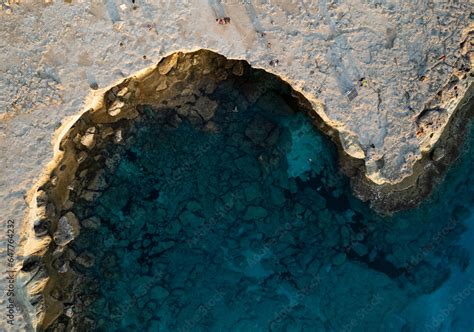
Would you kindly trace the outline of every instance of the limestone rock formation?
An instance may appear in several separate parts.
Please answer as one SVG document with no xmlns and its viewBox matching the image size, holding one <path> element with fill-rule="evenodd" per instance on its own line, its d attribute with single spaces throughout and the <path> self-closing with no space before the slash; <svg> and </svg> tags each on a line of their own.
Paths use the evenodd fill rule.
<svg viewBox="0 0 474 332">
<path fill-rule="evenodd" d="M 64 302 L 53 295 L 53 290 L 63 292 L 66 299 L 74 295 L 70 291 L 78 281 L 75 270 L 70 267 L 75 263 L 85 268 L 93 266 L 93 259 L 85 254 L 78 257 L 66 247 L 79 235 L 80 227 L 78 219 L 70 210 L 80 200 L 91 202 L 98 198 L 109 182 L 102 169 L 113 170 L 118 164 L 115 156 L 107 156 L 106 146 L 127 144 L 133 123 L 142 121 L 141 114 L 147 111 L 147 105 L 153 106 L 153 111 L 171 127 L 176 127 L 185 119 L 204 130 L 212 130 L 215 125 L 212 121 L 217 104 L 202 92 L 207 90 L 212 91 L 217 84 L 232 74 L 239 78 L 251 68 L 246 62 L 226 59 L 214 53 L 202 50 L 190 53 L 175 53 L 158 64 L 120 82 L 112 87 L 99 91 L 83 113 L 63 131 L 54 160 L 38 186 L 37 203 L 41 208 L 38 219 L 27 220 L 29 227 L 34 228 L 39 239 L 53 237 L 54 242 L 43 242 L 43 249 L 50 248 L 39 258 L 46 271 L 40 285 L 30 294 L 35 296 L 34 307 L 27 310 L 36 316 L 31 323 L 41 329 L 55 322 L 58 317 L 69 313 Z M 285 90 L 308 115 L 317 127 L 334 140 L 345 157 L 342 161 L 344 170 L 353 177 L 354 187 L 360 197 L 371 200 L 374 205 L 391 211 L 399 208 L 398 201 L 401 196 L 391 196 L 390 185 L 378 187 L 367 180 L 363 163 L 347 155 L 340 134 L 328 126 L 305 98 L 273 76 L 269 80 L 283 85 Z M 272 145 L 273 137 L 280 135 L 271 123 L 260 121 L 251 125 L 245 133 L 255 144 Z M 409 187 L 403 194 L 415 203 L 430 191 L 425 182 L 419 181 L 417 185 Z M 241 209 L 244 218 L 266 218 L 271 212 L 258 205 L 248 207 L 236 205 L 236 209 Z M 181 227 L 205 222 L 190 209 L 180 215 Z M 253 162 L 244 156 L 234 161 L 236 169 L 259 172 L 257 167 L 248 167 Z M 261 97 L 262 90 L 246 90 L 246 103 L 253 103 Z M 338 266 L 344 264 L 347 258 L 345 252 L 333 255 L 332 264 Z M 175 245 L 174 241 L 161 242 L 156 250 L 163 252 Z M 255 200 L 257 188 L 249 187 L 244 196 L 249 201 Z M 87 219 L 81 222 L 84 227 L 92 228 L 97 227 L 98 220 Z M 325 233 L 325 245 L 330 246 L 339 238 Z M 296 183 L 281 183 L 291 193 L 297 192 Z M 361 246 L 356 246 L 358 255 L 365 256 L 367 250 Z M 434 157 L 430 162 L 441 162 L 447 158 Z M 31 247 L 32 237 L 27 237 L 25 247 Z M 178 107 L 177 115 L 169 111 L 169 107 Z M 126 204 L 120 197 L 116 197 L 116 204 Z M 464 108 L 458 112 L 464 117 L 468 116 Z M 275 192 L 273 200 L 278 201 L 282 198 Z M 165 292 L 158 290 L 157 297 L 165 296 Z M 261 163 L 271 165 L 262 155 Z M 250 177 L 258 178 L 259 174 L 251 172 Z M 180 232 L 177 224 L 172 232 Z M 177 178 L 183 175 L 175 170 Z M 24 279 L 30 272 L 26 269 Z"/>
</svg>

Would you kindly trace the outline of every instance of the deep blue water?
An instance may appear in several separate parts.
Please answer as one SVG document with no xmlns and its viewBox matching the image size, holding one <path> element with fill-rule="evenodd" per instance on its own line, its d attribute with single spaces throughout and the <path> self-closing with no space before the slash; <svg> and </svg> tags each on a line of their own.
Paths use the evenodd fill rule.
<svg viewBox="0 0 474 332">
<path fill-rule="evenodd" d="M 96 297 L 85 310 L 98 324 L 97 331 L 461 331 L 472 322 L 470 309 L 474 300 L 470 293 L 460 302 L 452 300 L 454 308 L 446 315 L 440 314 L 451 297 L 470 287 L 472 242 L 470 211 L 474 205 L 472 166 L 474 155 L 469 149 L 474 139 L 474 132 L 471 128 L 466 150 L 430 199 L 418 208 L 389 217 L 380 217 L 351 195 L 348 179 L 339 173 L 335 146 L 315 130 L 303 113 L 295 113 L 276 92 L 269 91 L 254 104 L 245 103 L 240 92 L 228 93 L 228 87 L 220 87 L 212 97 L 221 101 L 212 125 L 204 130 L 185 121 L 176 128 L 168 125 L 167 117 L 159 117 L 147 106 L 142 111 L 147 117 L 137 127 L 115 173 L 110 176 L 110 185 L 92 206 L 87 207 L 88 216 L 101 219 L 97 229 L 83 226 L 75 248 L 78 253 L 86 252 L 96 257 L 93 267 L 75 266 L 78 270 L 93 279 L 87 290 Z M 445 289 L 454 278 L 460 289 Z M 471 233 L 469 242 L 463 235 Z"/>
</svg>

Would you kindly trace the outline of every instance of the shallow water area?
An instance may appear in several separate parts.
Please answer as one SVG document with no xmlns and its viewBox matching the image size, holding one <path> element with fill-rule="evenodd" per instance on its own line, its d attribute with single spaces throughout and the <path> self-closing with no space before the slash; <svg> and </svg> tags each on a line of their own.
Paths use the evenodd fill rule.
<svg viewBox="0 0 474 332">
<path fill-rule="evenodd" d="M 109 147 L 121 155 L 115 171 L 105 174 L 106 187 L 96 201 L 74 205 L 75 212 L 82 221 L 81 235 L 72 245 L 79 257 L 74 266 L 84 276 L 83 291 L 77 294 L 83 304 L 82 315 L 92 319 L 83 322 L 83 328 L 100 331 L 334 331 L 393 331 L 436 330 L 451 321 L 447 319 L 436 325 L 428 314 L 422 319 L 409 308 L 412 303 L 439 290 L 455 275 L 461 275 L 470 269 L 471 250 L 458 241 L 465 228 L 473 203 L 473 179 L 470 170 L 474 157 L 472 151 L 466 151 L 443 183 L 427 202 L 416 209 L 388 217 L 380 217 L 351 195 L 348 179 L 338 171 L 336 146 L 313 127 L 307 116 L 277 91 L 268 88 L 256 101 L 248 97 L 248 88 L 228 79 L 209 98 L 218 102 L 213 119 L 205 124 L 202 117 L 180 117 L 183 110 L 178 108 L 156 110 L 151 106 L 143 105 L 138 108 L 142 118 L 132 126 L 127 144 Z M 467 148 L 474 138 L 472 127 Z"/>
</svg>

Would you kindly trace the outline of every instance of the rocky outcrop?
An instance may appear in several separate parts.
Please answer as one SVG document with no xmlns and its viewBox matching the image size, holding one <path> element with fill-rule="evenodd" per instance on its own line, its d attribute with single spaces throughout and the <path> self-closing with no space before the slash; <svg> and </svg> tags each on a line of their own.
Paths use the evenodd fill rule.
<svg viewBox="0 0 474 332">
<path fill-rule="evenodd" d="M 372 207 L 382 213 L 390 213 L 415 206 L 428 196 L 450 166 L 457 158 L 461 150 L 465 132 L 474 114 L 474 88 L 473 84 L 474 52 L 472 45 L 474 45 L 474 29 L 465 30 L 461 44 L 460 56 L 454 65 L 453 74 L 444 87 L 425 106 L 425 110 L 418 115 L 416 120 L 418 128 L 417 136 L 419 140 L 422 153 L 422 158 L 415 163 L 412 175 L 397 183 L 391 184 L 384 183 L 378 184 L 374 183 L 374 177 L 367 174 L 375 171 L 368 165 L 364 165 L 362 161 L 348 158 L 341 158 L 344 171 L 350 177 L 354 193 L 362 200 L 369 201 Z M 384 160 L 382 155 L 377 163 L 383 164 Z"/>
<path fill-rule="evenodd" d="M 80 315 L 79 309 L 72 310 L 69 305 L 75 301 L 74 290 L 80 280 L 74 266 L 76 264 L 86 268 L 94 265 L 94 258 L 86 253 L 76 254 L 69 246 L 78 235 L 81 227 L 94 228 L 101 221 L 72 214 L 72 207 L 79 201 L 94 201 L 108 185 L 107 171 L 112 172 L 119 163 L 119 155 L 110 153 L 108 147 L 115 146 L 117 150 L 128 141 L 129 135 L 134 129 L 132 125 L 141 121 L 142 105 L 149 105 L 172 126 L 178 126 L 184 118 L 205 130 L 215 130 L 212 120 L 218 103 L 208 97 L 220 82 L 231 76 L 240 77 L 253 70 L 245 61 L 228 59 L 209 51 L 202 50 L 190 53 L 175 53 L 165 58 L 159 63 L 123 80 L 112 87 L 96 92 L 86 104 L 87 108 L 61 131 L 54 159 L 32 194 L 32 206 L 26 221 L 22 268 L 18 275 L 18 282 L 24 289 L 24 307 L 37 331 L 44 331 L 60 317 L 69 317 L 68 322 L 73 322 L 74 315 Z M 436 152 L 426 151 L 426 157 L 419 162 L 418 172 L 399 185 L 376 185 L 367 178 L 363 161 L 349 156 L 345 151 L 338 132 L 323 121 L 318 110 L 322 105 L 311 103 L 279 78 L 261 71 L 262 75 L 268 75 L 268 84 L 282 86 L 291 102 L 307 113 L 316 127 L 330 137 L 338 145 L 344 171 L 351 177 L 356 194 L 364 200 L 369 200 L 374 207 L 385 212 L 390 212 L 417 203 L 430 192 L 433 185 L 426 174 L 435 174 L 439 178 L 455 151 L 453 144 L 460 136 L 459 128 L 472 113 L 469 109 L 471 92 L 466 94 L 464 107 L 458 106 L 459 117 L 453 117 L 447 126 L 452 129 L 433 146 Z M 246 135 L 253 141 L 260 144 L 270 144 L 273 130 L 270 123 L 262 126 L 257 123 L 248 128 Z M 259 207 L 249 207 L 244 213 L 250 217 L 266 216 L 269 212 Z M 258 99 L 260 91 L 247 87 L 246 97 L 249 101 Z M 336 256 L 333 264 L 342 264 L 347 257 Z M 161 290 L 156 290 L 157 297 L 165 296 Z M 178 114 L 167 111 L 171 108 L 176 109 Z M 252 197 L 252 189 L 247 194 Z M 435 167 L 431 173 L 430 167 Z"/>
<path fill-rule="evenodd" d="M 70 247 L 82 227 L 94 229 L 101 221 L 73 214 L 72 209 L 77 202 L 90 202 L 96 199 L 109 184 L 107 174 L 114 170 L 120 159 L 118 154 L 109 154 L 126 144 L 134 124 L 141 121 L 140 112 L 144 112 L 143 105 L 150 105 L 171 126 L 178 126 L 184 117 L 204 130 L 214 130 L 213 119 L 217 106 L 216 102 L 208 97 L 220 82 L 231 76 L 240 77 L 251 70 L 246 61 L 230 60 L 209 51 L 199 51 L 191 53 L 176 53 L 165 58 L 158 64 L 142 71 L 110 88 L 97 92 L 88 103 L 89 107 L 62 131 L 55 156 L 33 193 L 33 204 L 25 224 L 25 238 L 23 242 L 23 264 L 18 276 L 18 282 L 25 290 L 23 304 L 33 326 L 39 331 L 45 330 L 60 317 L 69 317 L 72 323 L 74 315 L 80 315 L 77 308 L 71 309 L 68 304 L 75 301 L 73 291 L 80 281 L 75 267 L 88 268 L 94 265 L 94 258 L 86 253 L 76 254 Z M 279 79 L 260 71 L 269 77 L 268 85 L 283 85 L 289 97 L 294 94 L 300 102 L 304 102 L 304 98 Z M 249 98 L 257 98 L 261 92 L 248 90 Z M 266 213 L 256 209 L 247 213 Z M 176 113 L 167 112 L 170 108 L 177 109 Z M 305 102 L 305 109 L 310 110 L 309 102 Z M 117 147 L 109 150 L 110 145 Z"/>
<path fill-rule="evenodd" d="M 79 230 L 80 228 L 78 220 L 75 215 L 71 212 L 67 212 L 66 214 L 59 219 L 55 233 L 53 235 L 54 242 L 60 247 L 65 246 L 76 238 L 79 234 Z"/>
</svg>

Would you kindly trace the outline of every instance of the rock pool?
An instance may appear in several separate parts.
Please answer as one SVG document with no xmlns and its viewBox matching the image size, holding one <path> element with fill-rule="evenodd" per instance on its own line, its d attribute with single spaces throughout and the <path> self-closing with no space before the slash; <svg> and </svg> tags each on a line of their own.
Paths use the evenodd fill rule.
<svg viewBox="0 0 474 332">
<path fill-rule="evenodd" d="M 87 318 L 76 323 L 83 330 L 118 331 L 457 331 L 473 320 L 462 306 L 474 302 L 471 293 L 446 317 L 438 315 L 443 305 L 421 309 L 413 304 L 439 291 L 453 278 L 470 274 L 473 248 L 460 240 L 467 229 L 474 198 L 471 171 L 474 155 L 470 149 L 474 134 L 471 126 L 466 150 L 431 197 L 418 208 L 388 217 L 377 215 L 369 207 L 352 196 L 348 179 L 339 172 L 336 146 L 313 127 L 306 115 L 275 90 L 268 88 L 254 101 L 251 96 L 253 87 L 229 80 L 221 84 L 209 97 L 209 101 L 217 101 L 216 109 L 203 102 L 198 108 L 198 116 L 189 116 L 186 109 L 172 107 L 158 112 L 148 105 L 138 106 L 141 119 L 132 126 L 127 143 L 109 146 L 112 152 L 120 157 L 112 172 L 103 172 L 93 185 L 103 193 L 94 201 L 75 204 L 74 211 L 81 221 L 81 234 L 71 246 L 78 256 L 72 267 L 83 276 L 82 289 L 77 291 L 75 311 Z M 453 321 L 455 311 L 461 317 Z"/>
</svg>

